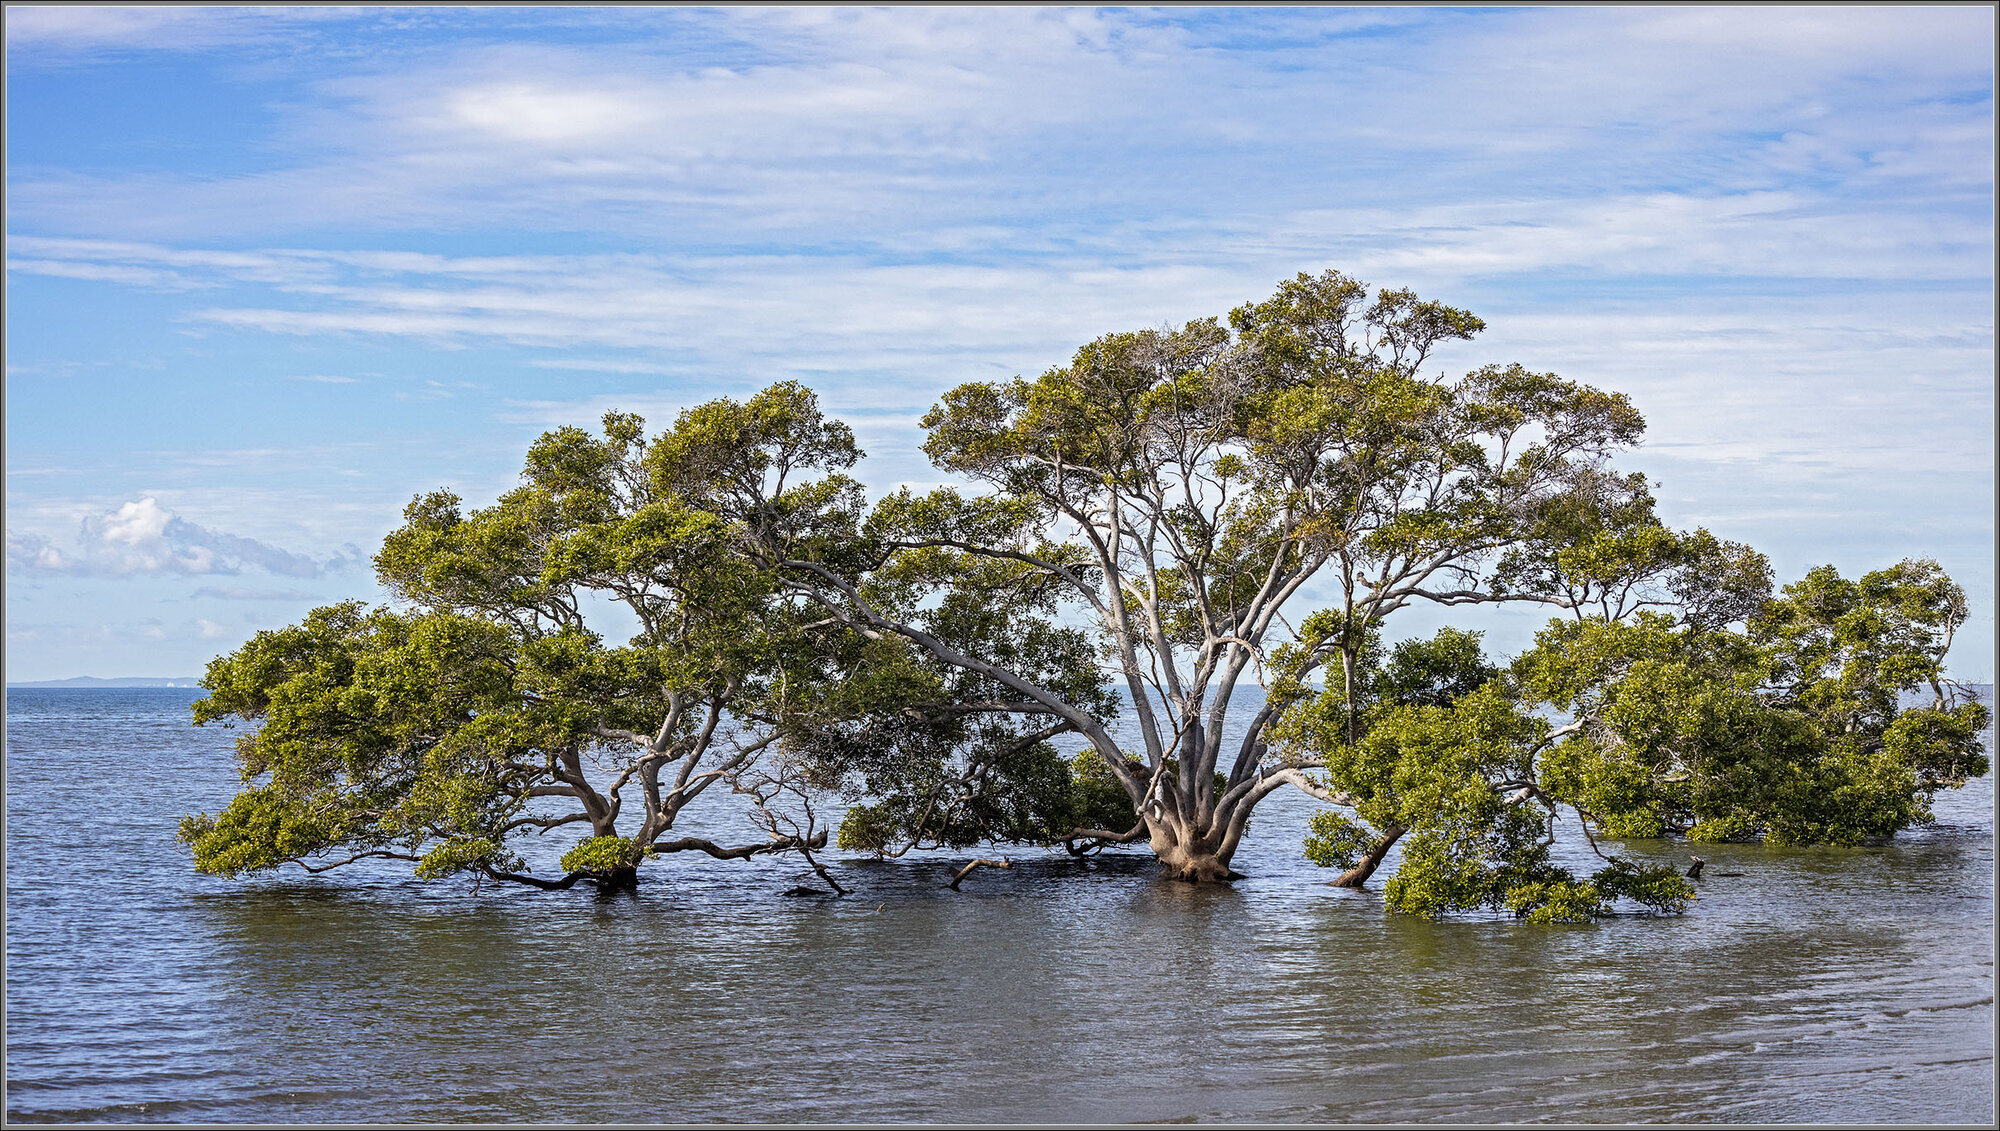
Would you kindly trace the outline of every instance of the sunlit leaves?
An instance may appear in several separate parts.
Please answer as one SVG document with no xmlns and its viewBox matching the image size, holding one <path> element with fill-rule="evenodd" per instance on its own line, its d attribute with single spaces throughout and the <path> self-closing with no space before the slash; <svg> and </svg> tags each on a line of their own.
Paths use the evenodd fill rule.
<svg viewBox="0 0 2000 1131">
<path fill-rule="evenodd" d="M 582 872 L 600 875 L 608 875 L 622 870 L 634 868 L 648 855 L 649 847 L 625 837 L 613 836 L 595 836 L 580 842 L 563 855 L 559 866 L 567 872 Z"/>
<path fill-rule="evenodd" d="M 1346 869 L 1354 866 L 1380 834 L 1333 809 L 1323 809 L 1314 813 L 1310 819 L 1303 851 L 1307 859 L 1320 866 Z"/>
<path fill-rule="evenodd" d="M 1354 715 L 1347 715 L 1348 695 L 1335 688 L 1293 710 L 1278 731 L 1294 755 L 1309 753 L 1324 763 L 1323 782 L 1351 799 L 1352 816 L 1330 809 L 1313 817 L 1305 855 L 1323 866 L 1350 868 L 1371 852 L 1378 855 L 1400 839 L 1401 858 L 1383 890 L 1389 906 L 1398 912 L 1436 918 L 1476 910 L 1506 911 L 1535 922 L 1581 921 L 1611 913 L 1621 898 L 1661 911 L 1678 911 L 1693 895 L 1684 879 L 1615 857 L 1587 881 L 1552 862 L 1556 808 L 1577 803 L 1603 775 L 1603 759 L 1584 768 L 1588 739 L 1546 749 L 1549 723 L 1527 712 L 1508 678 L 1484 659 L 1475 635 L 1447 628 L 1431 638 L 1401 642 L 1386 655 L 1369 648 L 1370 664 L 1354 680 Z"/>
<path fill-rule="evenodd" d="M 601 437 L 577 428 L 554 429 L 529 449 L 520 487 L 477 509 L 443 490 L 415 499 L 375 560 L 379 577 L 401 606 L 370 611 L 355 602 L 314 611 L 301 625 L 263 634 L 210 666 L 196 722 L 235 718 L 257 725 L 238 744 L 248 789 L 217 818 L 192 818 L 184 831 L 201 868 L 233 872 L 344 850 L 389 851 L 416 861 L 419 876 L 518 868 L 508 838 L 576 820 L 594 830 L 574 871 L 598 875 L 610 841 L 643 848 L 715 774 L 662 786 L 660 765 L 691 769 L 722 742 L 773 723 L 792 687 L 821 678 L 832 633 L 752 549 L 774 538 L 807 557 L 851 555 L 860 511 L 860 485 L 837 473 L 859 458 L 849 429 L 822 416 L 810 389 L 783 383 L 742 404 L 722 400 L 691 409 L 650 442 L 638 416 L 607 414 Z M 587 761 L 618 775 L 646 797 L 636 837 L 614 832 L 624 798 L 587 775 Z M 620 604 L 639 629 L 623 642 L 608 641 L 591 626 L 606 604 Z M 554 797 L 577 812 L 530 814 L 531 798 Z"/>
<path fill-rule="evenodd" d="M 721 511 L 742 510 L 782 495 L 803 471 L 837 472 L 853 466 L 861 456 L 849 426 L 823 415 L 814 392 L 798 382 L 779 382 L 742 403 L 715 400 L 683 412 L 673 428 L 650 446 L 643 461 L 655 488 Z"/>
<path fill-rule="evenodd" d="M 1964 617 L 1964 594 L 1930 561 L 1909 561 L 1851 583 L 1827 566 L 1753 605 L 1766 565 L 1700 534 L 1688 540 L 1698 569 L 1681 576 L 1680 585 L 1710 584 L 1727 592 L 1709 602 L 1691 598 L 1686 619 L 1644 612 L 1626 621 L 1555 622 L 1513 669 L 1535 698 L 1591 722 L 1590 729 L 1542 758 L 1543 783 L 1586 811 L 1604 832 L 1617 836 L 1654 836 L 1673 831 L 1698 842 L 1758 836 L 1771 843 L 1849 845 L 1887 836 L 1927 819 L 1933 791 L 1958 786 L 1988 769 L 1980 734 L 1988 718 L 1987 709 L 1941 676 L 1951 632 Z"/>
</svg>

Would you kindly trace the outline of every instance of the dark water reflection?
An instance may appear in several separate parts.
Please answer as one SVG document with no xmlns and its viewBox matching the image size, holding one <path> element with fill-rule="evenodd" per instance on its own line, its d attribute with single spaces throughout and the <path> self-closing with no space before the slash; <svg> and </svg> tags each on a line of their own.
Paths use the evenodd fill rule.
<svg viewBox="0 0 2000 1131">
<path fill-rule="evenodd" d="M 1992 789 L 1982 782 L 1940 806 L 1942 822 L 1885 847 L 1822 853 L 1724 845 L 1705 851 L 1713 877 L 1689 916 L 1547 929 L 1498 920 L 1436 924 L 1386 916 L 1376 895 L 1333 890 L 1297 853 L 1307 802 L 1262 810 L 1240 866 L 1252 877 L 1227 889 L 1161 883 L 1143 859 L 1018 855 L 1015 872 L 980 871 L 951 893 L 943 860 L 840 864 L 858 894 L 842 901 L 782 897 L 806 875 L 792 862 L 665 861 L 638 895 L 614 898 L 419 883 L 393 868 L 235 883 L 192 875 L 169 835 L 179 812 L 216 806 L 232 789 L 219 735 L 184 727 L 187 692 L 12 692 L 8 731 L 8 1116 L 19 1121 L 327 1121 L 1454 1121 L 1985 1122 L 1993 1117 Z"/>
</svg>

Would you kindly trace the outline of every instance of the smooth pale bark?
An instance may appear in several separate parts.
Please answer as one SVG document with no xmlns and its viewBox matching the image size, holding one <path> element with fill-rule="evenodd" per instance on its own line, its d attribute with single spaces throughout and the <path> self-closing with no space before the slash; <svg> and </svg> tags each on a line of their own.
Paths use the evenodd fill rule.
<svg viewBox="0 0 2000 1131">
<path fill-rule="evenodd" d="M 1012 870 L 1014 866 L 1010 859 L 995 860 L 980 858 L 971 861 L 955 872 L 948 886 L 954 891 L 959 890 L 961 882 L 979 867 L 986 867 L 1004 870 Z"/>
<path fill-rule="evenodd" d="M 1398 826 L 1391 826 L 1375 841 L 1354 866 L 1344 871 L 1332 882 L 1332 886 L 1360 889 L 1379 867 L 1393 846 L 1407 830 Z"/>
</svg>

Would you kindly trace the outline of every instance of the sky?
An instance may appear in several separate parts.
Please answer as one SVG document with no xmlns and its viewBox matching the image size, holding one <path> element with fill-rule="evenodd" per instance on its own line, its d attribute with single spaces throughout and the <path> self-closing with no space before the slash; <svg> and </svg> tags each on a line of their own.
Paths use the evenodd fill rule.
<svg viewBox="0 0 2000 1131">
<path fill-rule="evenodd" d="M 798 378 L 857 429 L 871 491 L 946 481 L 921 455 L 918 419 L 952 385 L 1048 370 L 1097 335 L 1223 314 L 1301 271 L 1333 270 L 1475 311 L 1490 329 L 1436 359 L 1447 374 L 1510 361 L 1628 394 L 1649 421 L 1646 440 L 1617 463 L 1655 479 L 1664 519 L 1760 547 L 1786 582 L 1825 562 L 1852 576 L 1910 557 L 1935 557 L 1968 590 L 1974 612 L 1951 657 L 1955 675 L 1985 682 L 1994 672 L 1994 11 L 1989 7 L 1081 9 L 7 7 L 6 678 L 197 676 L 210 658 L 336 599 L 381 600 L 368 560 L 414 494 L 447 486 L 477 506 L 516 484 L 525 448 L 544 430 L 627 409 L 664 426 L 682 407 Z M 1497 653 L 1523 648 L 1542 613 L 1480 613 Z M 1443 615 L 1410 610 L 1398 635 L 1434 627 Z"/>
</svg>

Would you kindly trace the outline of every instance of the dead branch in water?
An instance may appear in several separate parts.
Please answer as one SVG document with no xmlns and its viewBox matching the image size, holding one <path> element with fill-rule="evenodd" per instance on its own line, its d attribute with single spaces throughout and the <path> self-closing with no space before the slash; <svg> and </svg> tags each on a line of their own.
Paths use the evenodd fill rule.
<svg viewBox="0 0 2000 1131">
<path fill-rule="evenodd" d="M 960 884 L 968 875 L 982 866 L 1006 870 L 1012 870 L 1014 866 L 1009 858 L 1004 858 L 998 861 L 983 858 L 975 859 L 956 871 L 949 885 L 952 890 L 959 890 Z"/>
</svg>

